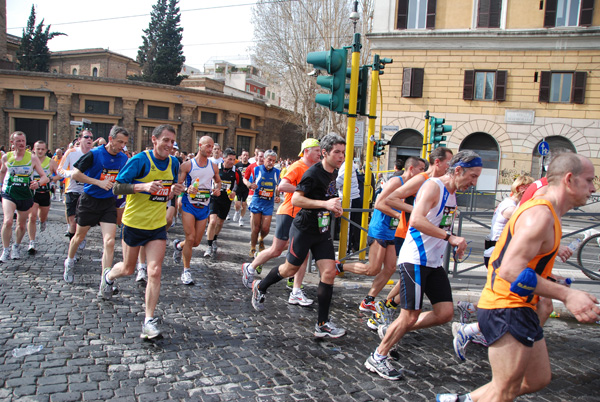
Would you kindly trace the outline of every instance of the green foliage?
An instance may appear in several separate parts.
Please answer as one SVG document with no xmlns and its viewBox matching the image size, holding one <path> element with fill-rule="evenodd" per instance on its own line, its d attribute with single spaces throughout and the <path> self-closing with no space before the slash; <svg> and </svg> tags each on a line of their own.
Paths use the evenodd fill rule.
<svg viewBox="0 0 600 402">
<path fill-rule="evenodd" d="M 180 26 L 181 15 L 177 0 L 157 0 L 151 13 L 151 20 L 147 29 L 143 31 L 142 44 L 139 48 L 137 59 L 142 68 L 142 77 L 130 77 L 128 78 L 149 82 L 172 85 L 179 85 L 184 77 L 179 75 L 185 61 L 183 54 L 182 35 L 183 30 Z"/>
<path fill-rule="evenodd" d="M 34 6 L 32 6 L 31 13 L 29 17 L 26 29 L 23 32 L 17 56 L 18 63 L 17 67 L 19 70 L 45 72 L 49 72 L 49 67 L 50 53 L 47 42 L 57 36 L 64 35 L 64 33 L 54 32 L 50 32 L 50 25 L 48 25 L 44 31 L 44 19 L 36 27 L 35 24 L 36 19 Z"/>
</svg>

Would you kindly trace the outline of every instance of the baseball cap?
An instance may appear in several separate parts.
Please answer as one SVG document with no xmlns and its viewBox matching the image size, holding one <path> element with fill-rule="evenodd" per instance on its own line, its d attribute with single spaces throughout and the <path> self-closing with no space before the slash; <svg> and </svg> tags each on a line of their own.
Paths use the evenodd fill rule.
<svg viewBox="0 0 600 402">
<path fill-rule="evenodd" d="M 309 138 L 305 140 L 304 140 L 301 146 L 301 151 L 298 156 L 302 157 L 305 149 L 307 148 L 316 147 L 320 146 L 319 140 L 314 138 Z"/>
<path fill-rule="evenodd" d="M 175 142 L 173 146 L 173 148 L 178 150 L 179 148 L 177 143 Z"/>
</svg>

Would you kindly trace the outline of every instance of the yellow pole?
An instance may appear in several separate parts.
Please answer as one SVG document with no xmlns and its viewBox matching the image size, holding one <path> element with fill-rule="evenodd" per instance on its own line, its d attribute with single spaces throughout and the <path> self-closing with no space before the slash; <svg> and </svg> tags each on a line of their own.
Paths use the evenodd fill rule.
<svg viewBox="0 0 600 402">
<path fill-rule="evenodd" d="M 360 53 L 360 33 L 354 34 L 354 42 L 352 47 L 351 76 L 348 115 L 348 122 L 346 140 L 346 147 L 343 192 L 342 207 L 347 210 L 350 206 L 351 182 L 353 167 L 354 139 L 356 120 L 359 75 Z M 344 259 L 347 253 L 348 225 L 349 212 L 344 212 L 343 215 L 346 219 L 341 220 L 340 230 L 338 259 Z"/>
<path fill-rule="evenodd" d="M 375 129 L 377 96 L 379 73 L 379 69 L 373 69 L 371 75 L 371 87 L 369 113 L 369 122 L 367 138 L 368 138 L 365 162 L 365 176 L 363 196 L 363 209 L 368 209 L 370 201 L 372 197 L 371 176 L 372 178 L 371 167 L 371 162 L 373 155 L 373 151 L 374 145 L 371 139 L 374 135 Z M 367 242 L 367 232 L 361 230 L 360 245 L 360 249 L 365 249 Z M 367 228 L 369 216 L 368 212 L 362 212 L 361 225 L 363 228 Z M 363 260 L 366 258 L 366 250 L 360 253 L 359 258 Z"/>
<path fill-rule="evenodd" d="M 429 111 L 427 111 L 425 117 L 425 123 L 423 139 L 423 144 L 421 158 L 426 159 L 428 155 L 427 154 L 427 146 L 429 142 L 429 137 L 428 139 L 429 131 Z"/>
</svg>

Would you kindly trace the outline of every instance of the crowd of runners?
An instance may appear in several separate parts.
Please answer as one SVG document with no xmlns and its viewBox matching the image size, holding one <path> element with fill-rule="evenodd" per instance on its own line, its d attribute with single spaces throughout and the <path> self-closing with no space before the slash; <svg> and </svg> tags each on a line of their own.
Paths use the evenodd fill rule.
<svg viewBox="0 0 600 402">
<path fill-rule="evenodd" d="M 162 265 L 169 245 L 175 263 L 182 265 L 181 280 L 184 285 L 193 285 L 192 256 L 206 234 L 204 257 L 211 258 L 218 252 L 218 237 L 227 219 L 241 226 L 250 225 L 248 261 L 241 266 L 241 282 L 248 290 L 248 301 L 259 313 L 268 310 L 267 290 L 285 278 L 291 291 L 288 303 L 307 307 L 315 302 L 305 295 L 302 284 L 307 264 L 315 263 L 321 277 L 317 289 L 317 315 L 314 327 L 315 337 L 339 338 L 347 333 L 329 317 L 335 278 L 344 271 L 374 277 L 370 289 L 356 307 L 370 316 L 367 325 L 379 334 L 382 343 L 365 359 L 365 368 L 389 380 L 402 379 L 402 371 L 390 362 L 389 354 L 407 332 L 449 323 L 455 312 L 450 283 L 442 262 L 448 245 L 459 259 L 468 245 L 465 239 L 452 233 L 457 210 L 456 193 L 476 185 L 484 164 L 474 151 L 453 152 L 441 146 L 432 151 L 427 160 L 410 156 L 400 171 L 386 182 L 375 202 L 368 229 L 368 262 L 337 262 L 332 233 L 332 218 L 343 215 L 338 174 L 345 158 L 345 139 L 335 134 L 303 141 L 296 163 L 279 163 L 276 151 L 255 148 L 253 159 L 246 150 L 223 149 L 208 136 L 200 137 L 195 154 L 180 153 L 176 141 L 176 128 L 163 124 L 152 131 L 152 147 L 136 154 L 128 151 L 129 133 L 124 127 L 113 126 L 106 142 L 85 129 L 64 154 L 60 148 L 51 156 L 44 141 L 37 141 L 30 152 L 23 131 L 10 135 L 11 150 L 2 156 L 1 170 L 3 218 L 1 263 L 21 258 L 21 243 L 27 230 L 29 241 L 28 254 L 36 254 L 36 230 L 45 231 L 51 200 L 64 201 L 69 247 L 64 262 L 63 281 L 73 284 L 77 273 L 77 252 L 85 246 L 85 237 L 92 226 L 100 226 L 104 243 L 98 297 L 108 300 L 118 292 L 116 279 L 136 274 L 136 281 L 147 283 L 141 337 L 149 340 L 161 335 L 155 311 L 160 295 Z M 438 394 L 437 401 L 460 401 L 509 400 L 545 387 L 550 382 L 550 365 L 542 328 L 552 309 L 551 299 L 561 300 L 580 322 L 597 322 L 600 309 L 594 296 L 560 284 L 560 277 L 551 275 L 555 257 L 567 260 L 573 251 L 561 245 L 561 217 L 572 208 L 584 205 L 594 190 L 594 167 L 586 157 L 566 152 L 552 158 L 545 182 L 530 186 L 532 177 L 517 177 L 510 197 L 497 208 L 486 244 L 487 281 L 477 306 L 465 302 L 456 304 L 462 321 L 452 324 L 454 349 L 459 359 L 465 360 L 467 343 L 474 342 L 488 347 L 493 380 L 470 394 Z M 180 219 L 185 237 L 167 242 L 167 231 Z M 401 279 L 381 301 L 375 300 L 396 270 Z M 114 263 L 116 231 L 122 226 L 122 261 Z M 284 264 L 265 269 L 265 276 L 258 278 L 267 264 L 287 250 Z M 275 212 L 276 228 L 269 248 L 265 244 Z M 432 310 L 422 312 L 424 295 L 431 301 Z M 470 315 L 477 313 L 477 322 L 469 323 Z"/>
</svg>

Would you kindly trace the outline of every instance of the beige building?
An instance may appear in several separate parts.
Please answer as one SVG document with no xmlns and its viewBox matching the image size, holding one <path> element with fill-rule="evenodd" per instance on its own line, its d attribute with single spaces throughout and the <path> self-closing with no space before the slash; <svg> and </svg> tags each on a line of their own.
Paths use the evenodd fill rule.
<svg viewBox="0 0 600 402">
<path fill-rule="evenodd" d="M 283 157 L 295 157 L 304 138 L 298 127 L 289 122 L 293 117 L 288 111 L 257 101 L 237 98 L 218 92 L 223 84 L 206 79 L 204 87 L 193 89 L 119 79 L 55 73 L 41 73 L 18 71 L 0 70 L 0 144 L 7 145 L 10 133 L 17 130 L 24 131 L 28 137 L 28 144 L 33 144 L 37 140 L 43 140 L 49 143 L 50 148 L 64 147 L 75 138 L 76 127 L 70 123 L 88 121 L 95 136 L 106 136 L 114 124 L 126 127 L 133 135 L 130 139 L 131 149 L 139 151 L 151 144 L 151 132 L 157 125 L 169 123 L 178 129 L 178 142 L 181 150 L 196 152 L 198 138 L 208 134 L 224 147 L 232 147 L 239 152 L 243 148 L 252 151 L 255 146 L 274 149 Z"/>
<path fill-rule="evenodd" d="M 478 184 L 478 190 L 493 190 L 507 188 L 516 175 L 524 173 L 539 177 L 546 162 L 541 160 L 538 148 L 543 140 L 549 144 L 550 152 L 566 148 L 591 158 L 600 168 L 600 5 L 588 0 L 436 0 L 375 0 L 373 34 L 368 35 L 373 54 L 393 58 L 393 64 L 386 66 L 381 82 L 383 93 L 383 110 L 378 111 L 383 123 L 383 137 L 391 140 L 387 167 L 393 166 L 395 158 L 418 154 L 421 148 L 426 111 L 453 127 L 445 142 L 453 150 L 473 149 L 483 156 L 485 170 Z"/>
</svg>

